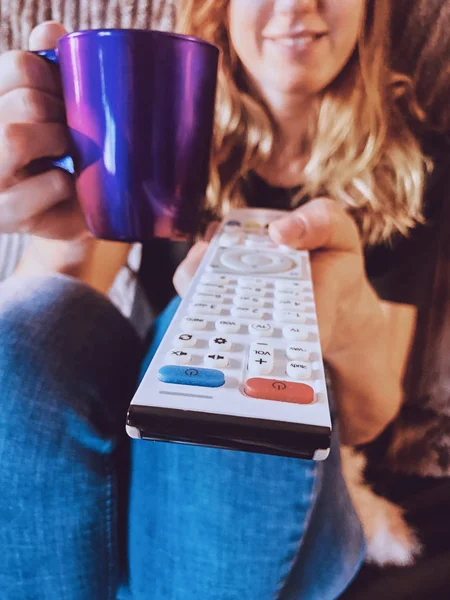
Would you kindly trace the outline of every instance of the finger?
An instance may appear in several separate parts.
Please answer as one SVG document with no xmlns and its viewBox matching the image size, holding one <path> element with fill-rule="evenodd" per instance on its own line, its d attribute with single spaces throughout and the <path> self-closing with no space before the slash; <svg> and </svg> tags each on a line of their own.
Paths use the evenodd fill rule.
<svg viewBox="0 0 450 600">
<path fill-rule="evenodd" d="M 271 224 L 269 228 L 269 233 L 275 243 L 290 246 L 294 248 L 312 250 L 320 248 L 338 251 L 361 252 L 361 243 L 357 227 L 352 218 L 334 201 L 328 198 L 319 198 L 311 201 Z"/>
<path fill-rule="evenodd" d="M 72 177 L 60 169 L 55 169 L 39 175 L 23 180 L 0 195 L 0 233 L 11 233 L 29 230 L 29 221 L 64 200 L 68 200 L 75 195 L 75 189 Z"/>
<path fill-rule="evenodd" d="M 196 243 L 191 249 L 184 260 L 177 269 L 173 278 L 173 284 L 178 294 L 182 297 L 185 295 L 194 276 L 209 245 L 207 242 L 200 241 Z"/>
<path fill-rule="evenodd" d="M 29 52 L 13 50 L 0 56 L 0 96 L 16 88 L 29 87 L 56 94 L 61 94 L 61 79 L 57 68 L 44 59 Z M 53 22 L 48 22 L 40 25 L 33 30 L 30 37 L 30 50 L 55 49 L 58 38 L 67 33 L 61 24 Z"/>
<path fill-rule="evenodd" d="M 65 122 L 65 108 L 62 99 L 43 91 L 32 88 L 17 88 L 7 93 L 0 97 L 0 124 L 5 123 L 36 122 Z"/>
<path fill-rule="evenodd" d="M 220 221 L 214 221 L 210 223 L 209 223 L 206 230 L 204 237 L 204 241 L 210 242 L 213 237 L 218 229 L 220 225 Z"/>
<path fill-rule="evenodd" d="M 62 89 L 61 80 L 57 68 L 42 58 L 28 52 L 20 51 L 10 51 L 0 56 L 0 96 L 18 88 L 27 87 L 38 89 L 50 93 L 60 95 Z"/>
<path fill-rule="evenodd" d="M 48 123 L 11 123 L 0 126 L 0 191 L 9 186 L 16 173 L 24 168 L 33 160 L 45 157 L 61 156 L 67 153 L 69 149 L 69 139 L 66 127 L 60 124 Z"/>
<path fill-rule="evenodd" d="M 56 21 L 47 21 L 41 24 L 40 24 L 33 29 L 30 35 L 29 42 L 29 47 L 31 51 L 51 49 L 56 47 L 58 39 L 67 33 L 67 31 L 62 24 Z"/>
</svg>

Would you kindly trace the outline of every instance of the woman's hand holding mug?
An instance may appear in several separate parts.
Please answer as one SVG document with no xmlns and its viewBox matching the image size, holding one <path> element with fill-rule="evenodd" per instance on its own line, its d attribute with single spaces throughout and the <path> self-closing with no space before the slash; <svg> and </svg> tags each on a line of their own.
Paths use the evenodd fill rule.
<svg viewBox="0 0 450 600">
<path fill-rule="evenodd" d="M 3 171 L 0 175 L 2 214 L 0 232 L 22 230 L 65 239 L 78 234 L 84 223 L 76 203 L 60 204 L 74 197 L 73 181 L 60 171 L 54 172 L 54 160 L 68 154 L 75 174 L 76 192 L 89 231 L 97 238 L 124 242 L 143 241 L 156 237 L 174 238 L 196 235 L 201 206 L 208 182 L 219 56 L 219 47 L 199 39 L 167 32 L 126 29 L 76 31 L 66 35 L 62 27 L 53 23 L 44 25 L 33 32 L 31 45 L 42 57 L 20 52 L 7 53 L 0 60 L 0 113 L 4 122 L 0 150 Z M 42 158 L 47 160 L 32 164 L 33 169 L 50 171 L 31 179 L 26 189 L 23 180 L 24 167 Z M 61 230 L 46 217 L 44 225 L 39 216 L 49 210 L 57 217 L 58 224 L 69 221 Z M 49 193 L 42 191 L 45 184 L 53 186 Z"/>
<path fill-rule="evenodd" d="M 21 51 L 10 51 L 0 57 L 0 233 L 24 232 L 47 238 L 78 241 L 90 238 L 76 196 L 73 178 L 61 169 L 53 169 L 37 175 L 28 174 L 27 167 L 32 161 L 51 156 L 61 156 L 69 151 L 69 137 L 66 123 L 60 76 L 56 67 L 29 52 Z M 59 37 L 66 33 L 65 29 L 57 23 L 46 23 L 37 27 L 32 33 L 30 39 L 30 50 L 54 47 Z"/>
</svg>

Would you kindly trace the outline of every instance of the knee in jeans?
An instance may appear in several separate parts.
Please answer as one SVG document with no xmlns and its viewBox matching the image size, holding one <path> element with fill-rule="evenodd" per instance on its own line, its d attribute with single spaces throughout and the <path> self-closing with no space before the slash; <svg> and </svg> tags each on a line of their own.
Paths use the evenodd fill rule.
<svg viewBox="0 0 450 600">
<path fill-rule="evenodd" d="M 87 305 L 98 303 L 101 297 L 92 289 L 73 278 L 55 274 L 50 276 L 38 276 L 34 277 L 16 276 L 10 278 L 0 284 L 0 324 L 7 334 L 16 331 L 23 332 L 25 324 L 43 328 L 50 327 L 54 319 L 58 319 L 60 325 L 65 322 L 65 313 L 72 306 L 84 309 Z"/>
<path fill-rule="evenodd" d="M 123 397 L 124 407 L 134 390 L 141 354 L 140 342 L 131 325 L 105 297 L 75 279 L 60 275 L 46 277 L 13 277 L 0 284 L 0 385 L 3 389 L 0 396 L 4 395 L 4 390 L 22 390 L 22 398 L 28 398 L 34 395 L 33 389 L 39 386 L 42 391 L 40 396 L 45 396 L 47 390 L 52 390 L 52 397 L 67 398 L 74 402 L 87 402 L 94 397 L 104 399 L 105 406 Z M 83 412 L 89 412 L 91 407 L 82 408 Z M 23 390 L 24 385 L 28 386 L 26 394 Z"/>
</svg>

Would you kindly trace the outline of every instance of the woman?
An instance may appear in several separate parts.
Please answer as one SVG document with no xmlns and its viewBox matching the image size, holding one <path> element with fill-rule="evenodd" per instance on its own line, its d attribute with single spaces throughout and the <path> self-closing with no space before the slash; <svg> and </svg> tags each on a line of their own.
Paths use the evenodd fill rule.
<svg viewBox="0 0 450 600">
<path fill-rule="evenodd" d="M 26 230 L 36 235 L 16 275 L 2 285 L 0 311 L 2 406 L 0 442 L 2 499 L 0 543 L 5 559 L 0 567 L 0 579 L 8 598 L 116 598 L 121 559 L 127 546 L 128 583 L 117 597 L 166 599 L 291 598 L 337 598 L 357 571 L 362 555 L 362 536 L 340 475 L 337 448 L 323 465 L 275 457 L 139 442 L 131 447 L 131 469 L 123 430 L 124 416 L 135 382 L 142 350 L 130 326 L 97 291 L 105 293 L 126 257 L 123 247 L 94 241 L 87 235 L 70 178 L 57 170 L 30 178 L 25 167 L 34 158 L 65 153 L 68 145 L 59 81 L 49 65 L 29 54 L 11 53 L 0 57 L 0 116 L 3 124 L 0 151 L 0 227 L 3 232 Z M 218 42 L 224 50 L 212 175 L 208 198 L 209 208 L 216 216 L 239 203 L 295 209 L 269 229 L 276 242 L 312 250 L 312 265 L 323 351 L 331 373 L 343 441 L 350 444 L 366 443 L 380 434 L 396 415 L 402 402 L 402 376 L 416 316 L 412 307 L 382 302 L 370 283 L 364 268 L 363 247 L 407 232 L 420 218 L 425 165 L 422 153 L 395 101 L 405 92 L 405 78 L 396 78 L 387 67 L 389 2 L 385 0 L 307 0 L 294 2 L 286 0 L 189 0 L 182 4 L 180 30 Z M 33 31 L 31 48 L 52 47 L 63 30 L 53 23 Z M 175 277 L 181 293 L 203 246 L 197 246 Z M 156 328 L 149 360 L 170 316 L 170 311 Z"/>
</svg>

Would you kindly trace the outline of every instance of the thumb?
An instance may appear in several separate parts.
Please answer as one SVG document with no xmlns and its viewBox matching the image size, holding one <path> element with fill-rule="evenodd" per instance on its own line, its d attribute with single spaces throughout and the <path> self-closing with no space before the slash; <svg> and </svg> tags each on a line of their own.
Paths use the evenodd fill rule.
<svg viewBox="0 0 450 600">
<path fill-rule="evenodd" d="M 29 49 L 33 51 L 52 49 L 56 47 L 57 41 L 60 37 L 66 34 L 67 32 L 63 25 L 55 21 L 49 21 L 41 24 L 34 28 L 30 35 L 29 42 Z"/>
<path fill-rule="evenodd" d="M 316 198 L 278 220 L 272 222 L 269 228 L 269 234 L 275 242 L 298 249 L 313 250 L 321 248 L 330 250 L 361 253 L 361 242 L 357 226 L 349 214 L 333 200 L 326 198 Z"/>
</svg>

